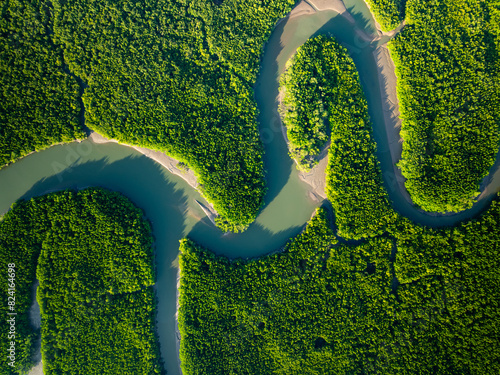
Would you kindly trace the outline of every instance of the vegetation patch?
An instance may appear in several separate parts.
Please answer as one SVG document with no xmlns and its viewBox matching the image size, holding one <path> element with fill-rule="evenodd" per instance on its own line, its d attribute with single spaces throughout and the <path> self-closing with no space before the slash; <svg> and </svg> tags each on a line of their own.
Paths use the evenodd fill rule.
<svg viewBox="0 0 500 375">
<path fill-rule="evenodd" d="M 500 241 L 500 203 L 495 202 L 484 216 L 454 228 L 438 230 L 417 226 L 402 218 L 389 236 L 374 238 L 357 245 L 338 244 L 323 210 L 319 211 L 302 234 L 291 241 L 282 253 L 254 260 L 232 260 L 214 255 L 186 239 L 181 244 L 181 285 L 179 325 L 181 333 L 181 364 L 184 374 L 221 374 L 236 373 L 259 374 L 416 374 L 479 374 L 500 372 L 500 348 L 493 342 L 500 313 L 500 278 L 497 271 L 500 264 L 496 250 Z M 394 245 L 398 249 L 394 258 Z"/>
<path fill-rule="evenodd" d="M 254 220 L 263 204 L 265 187 L 262 157 L 263 150 L 257 126 L 257 111 L 252 89 L 257 76 L 262 48 L 277 21 L 291 10 L 295 0 L 251 0 L 199 1 L 169 0 L 129 2 L 116 2 L 107 0 L 45 1 L 15 0 L 2 9 L 2 62 L 0 118 L 1 165 L 51 144 L 83 137 L 78 122 L 80 89 L 70 72 L 80 79 L 86 88 L 82 97 L 85 108 L 85 125 L 103 135 L 122 142 L 165 152 L 184 163 L 197 174 L 202 192 L 219 214 L 217 224 L 222 230 L 242 231 Z"/>
<path fill-rule="evenodd" d="M 53 144 L 86 138 L 78 118 L 81 108 L 79 100 L 79 86 L 76 80 L 65 71 L 62 48 L 52 43 L 50 35 L 50 9 L 47 1 L 35 0 L 15 0 L 11 1 L 3 1 L 0 12 L 0 168 L 32 152 L 46 148 Z"/>
<path fill-rule="evenodd" d="M 15 264 L 16 274 L 16 352 L 15 369 L 2 358 L 0 374 L 22 373 L 31 366 L 30 352 L 35 334 L 29 322 L 28 311 L 32 301 L 31 287 L 36 276 L 40 283 L 37 294 L 42 317 L 42 354 L 45 374 L 73 373 L 100 374 L 161 374 L 162 370 L 158 342 L 155 332 L 155 294 L 152 288 L 154 281 L 151 229 L 142 212 L 123 196 L 101 189 L 90 188 L 78 192 L 64 191 L 18 203 L 5 216 L 0 224 L 0 261 L 5 270 L 8 264 Z M 2 297 L 7 300 L 7 278 L 0 280 Z M 7 342 L 7 329 L 2 329 L 2 342 Z M 2 305 L 2 315 L 7 316 L 7 305 Z"/>
<path fill-rule="evenodd" d="M 405 7 L 407 0 L 366 0 L 375 17 L 375 18 L 381 27 L 382 31 L 390 31 L 394 29 L 403 21 L 405 12 Z"/>
<path fill-rule="evenodd" d="M 318 163 L 317 157 L 328 141 L 330 132 L 328 121 L 330 106 L 338 103 L 339 93 L 338 81 L 344 67 L 338 58 L 341 48 L 333 39 L 328 40 L 320 36 L 309 40 L 297 50 L 296 54 L 287 64 L 287 69 L 280 79 L 280 91 L 283 96 L 280 110 L 287 133 L 290 155 L 297 163 L 298 169 L 308 171 Z"/>
<path fill-rule="evenodd" d="M 500 146 L 500 106 L 499 11 L 500 5 L 494 1 L 469 0 L 465 1 L 451 0 L 420 1 L 411 0 L 406 4 L 407 26 L 390 44 L 391 53 L 396 65 L 398 80 L 398 94 L 403 121 L 401 135 L 404 140 L 402 159 L 399 165 L 406 179 L 406 186 L 415 204 L 427 211 L 442 212 L 457 212 L 471 207 L 479 193 L 479 181 L 488 174 Z"/>
<path fill-rule="evenodd" d="M 341 60 L 344 74 L 337 76 L 339 93 L 346 93 L 339 105 L 328 107 L 331 131 L 327 185 L 327 192 L 335 212 L 335 223 L 341 236 L 351 239 L 369 238 L 355 245 L 339 244 L 324 210 L 319 210 L 301 234 L 287 244 L 283 252 L 253 260 L 231 260 L 216 256 L 189 240 L 181 242 L 181 269 L 179 327 L 181 334 L 181 364 L 185 375 L 205 373 L 290 374 L 346 373 L 355 374 L 479 374 L 500 372 L 500 348 L 493 342 L 500 313 L 500 286 L 498 248 L 500 241 L 500 204 L 495 200 L 485 215 L 452 228 L 434 229 L 419 226 L 393 212 L 382 184 L 364 98 L 354 66 L 344 51 L 330 40 L 319 38 L 310 42 L 328 45 L 338 51 L 336 57 Z M 314 61 L 304 67 L 319 65 Z"/>
<path fill-rule="evenodd" d="M 500 284 L 498 251 L 500 244 L 500 204 L 497 199 L 482 217 L 467 222 L 454 228 L 435 230 L 415 225 L 406 220 L 394 234 L 397 245 L 395 272 L 399 285 L 397 289 L 398 313 L 394 322 L 395 332 L 399 332 L 401 346 L 397 348 L 399 367 L 409 369 L 406 373 L 449 374 L 479 374 L 500 372 L 500 347 L 490 338 L 495 337 L 499 322 L 500 312 Z"/>
<path fill-rule="evenodd" d="M 202 1 L 160 0 L 153 3 L 143 0 L 133 3 L 102 0 L 79 0 L 70 2 L 54 1 L 54 38 L 64 47 L 64 55 L 71 70 L 88 85 L 83 96 L 86 110 L 86 122 L 89 127 L 106 136 L 124 142 L 166 152 L 184 163 L 196 173 L 203 193 L 219 214 L 217 223 L 222 230 L 242 231 L 254 220 L 262 205 L 265 191 L 262 156 L 263 150 L 256 121 L 257 111 L 252 88 L 257 76 L 262 48 L 277 20 L 289 12 L 295 0 L 226 0 L 222 2 Z"/>
<path fill-rule="evenodd" d="M 328 156 L 326 193 L 334 208 L 339 236 L 349 239 L 357 239 L 379 235 L 385 231 L 388 224 L 394 222 L 395 215 L 391 208 L 385 191 L 381 185 L 381 172 L 375 152 L 375 148 L 366 100 L 362 90 L 356 68 L 346 49 L 338 44 L 333 38 L 319 36 L 307 41 L 298 51 L 282 80 L 282 88 L 286 90 L 284 119 L 291 148 L 291 153 L 302 169 L 309 169 L 314 163 L 314 158 L 325 144 L 329 135 L 331 140 Z"/>
</svg>

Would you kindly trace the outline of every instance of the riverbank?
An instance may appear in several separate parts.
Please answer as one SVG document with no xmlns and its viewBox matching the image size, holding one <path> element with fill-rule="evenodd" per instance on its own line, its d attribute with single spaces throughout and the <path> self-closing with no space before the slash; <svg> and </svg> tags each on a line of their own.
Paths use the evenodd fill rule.
<svg viewBox="0 0 500 375">
<path fill-rule="evenodd" d="M 182 375 L 181 363 L 180 356 L 180 345 L 181 335 L 179 329 L 178 318 L 180 303 L 179 304 L 180 291 L 181 269 L 179 264 L 177 269 L 176 290 L 176 301 L 175 324 L 175 336 L 176 342 L 177 358 L 179 370 L 179 374 Z"/>
<path fill-rule="evenodd" d="M 163 166 L 165 168 L 171 173 L 178 176 L 188 183 L 193 188 L 199 192 L 203 196 L 199 188 L 200 185 L 197 177 L 194 171 L 191 169 L 180 167 L 180 162 L 176 159 L 160 151 L 156 151 L 143 147 L 135 146 L 117 141 L 113 139 L 109 139 L 90 129 L 88 138 L 93 142 L 97 144 L 115 143 L 132 148 Z M 215 219 L 218 215 L 212 204 L 207 199 L 208 205 L 203 204 L 197 201 L 196 202 L 214 225 L 215 225 Z"/>
<path fill-rule="evenodd" d="M 326 170 L 328 163 L 328 150 L 331 142 L 328 142 L 323 148 L 320 153 L 316 158 L 318 162 L 310 171 L 306 172 L 298 170 L 298 175 L 301 180 L 310 186 L 309 197 L 315 201 L 320 202 L 327 198 L 325 191 L 326 185 Z M 277 23 L 306 15 L 311 15 L 315 13 L 326 11 L 332 11 L 337 13 L 349 21 L 350 23 L 355 24 L 355 20 L 348 11 L 344 3 L 340 0 L 303 0 L 284 18 Z M 276 100 L 278 103 L 278 110 L 281 132 L 289 151 L 290 149 L 290 143 L 287 136 L 285 127 L 282 120 L 282 110 L 284 95 L 284 90 L 280 89 Z M 366 34 L 358 30 L 361 38 L 365 39 L 369 38 Z M 295 164 L 298 165 L 297 161 L 292 158 Z"/>
<path fill-rule="evenodd" d="M 0 166 L 0 170 L 11 165 L 12 165 L 17 162 L 26 158 L 27 157 L 51 148 L 55 146 L 71 144 L 75 142 L 79 143 L 85 140 L 87 138 L 82 138 L 84 139 L 74 139 L 70 141 L 66 142 L 60 142 L 54 143 L 42 148 L 32 151 L 27 154 L 20 157 L 13 161 Z"/>
<path fill-rule="evenodd" d="M 398 34 L 405 27 L 405 20 L 395 29 L 387 32 L 383 32 L 367 2 L 365 1 L 375 22 L 376 34 L 369 35 L 365 30 L 355 27 L 355 33 L 360 39 L 369 44 L 379 43 L 374 50 L 373 54 L 376 64 L 380 89 L 381 103 L 384 114 L 384 121 L 393 167 L 394 180 L 402 194 L 409 204 L 413 205 L 411 198 L 405 187 L 405 179 L 397 165 L 401 157 L 403 140 L 400 136 L 401 123 L 397 90 L 397 78 L 395 72 L 395 66 L 386 43 Z M 287 17 L 291 18 L 328 10 L 335 11 L 353 25 L 357 22 L 347 9 L 343 1 L 339 0 L 330 1 L 326 0 L 302 0 Z M 317 158 L 318 163 L 309 173 L 299 171 L 299 178 L 313 188 L 313 194 L 326 199 L 325 188 L 326 184 L 325 177 L 326 168 L 328 163 L 328 143 Z M 277 100 L 280 110 L 283 104 L 284 91 L 280 90 Z M 290 145 L 283 122 L 281 121 L 282 134 L 288 146 Z"/>
<path fill-rule="evenodd" d="M 402 195 L 409 204 L 413 205 L 411 198 L 405 186 L 406 180 L 397 164 L 401 160 L 403 139 L 400 135 L 400 131 L 402 123 L 400 116 L 399 101 L 397 94 L 397 77 L 395 71 L 395 66 L 386 43 L 376 46 L 373 52 L 373 55 L 378 73 L 378 78 L 380 90 L 381 107 L 383 112 L 386 135 L 392 163 L 394 177 L 392 182 L 396 183 Z"/>
<path fill-rule="evenodd" d="M 382 33 L 381 29 L 382 29 L 380 24 L 375 16 L 374 12 L 369 3 L 365 0 L 364 1 L 364 2 L 369 10 L 371 14 L 374 21 L 375 26 L 378 33 Z"/>
<path fill-rule="evenodd" d="M 313 14 L 317 12 L 328 11 L 333 11 L 339 14 L 352 20 L 352 22 L 356 22 L 354 20 L 348 11 L 344 3 L 340 0 L 302 0 L 297 4 L 287 16 L 279 20 L 277 24 L 296 17 Z"/>
<path fill-rule="evenodd" d="M 316 201 L 320 201 L 327 198 L 325 193 L 326 183 L 326 170 L 328 163 L 328 152 L 330 141 L 323 148 L 320 153 L 315 159 L 319 162 L 310 171 L 306 172 L 299 170 L 298 174 L 300 179 L 313 189 L 309 192 L 311 198 Z M 353 25 L 357 23 L 344 4 L 341 0 L 303 0 L 292 10 L 286 18 L 291 19 L 301 16 L 326 11 L 334 11 L 340 15 Z M 396 103 L 394 109 L 383 100 L 384 106 L 384 113 L 387 113 L 387 118 L 395 118 L 399 120 L 399 107 L 396 92 L 396 80 L 394 64 L 391 65 L 392 60 L 384 53 L 384 47 L 378 47 L 376 52 L 385 58 L 376 59 L 379 71 L 379 79 L 387 82 L 389 92 L 387 96 L 391 100 Z M 403 24 L 399 28 L 388 33 L 383 33 L 377 23 L 377 35 L 370 35 L 357 27 L 355 30 L 357 36 L 367 43 L 373 43 L 379 41 L 383 36 L 391 38 L 395 35 L 402 29 Z M 277 100 L 281 131 L 290 152 L 290 143 L 288 139 L 285 126 L 282 120 L 285 109 L 283 103 L 285 92 L 283 87 L 281 87 L 278 94 Z M 397 135 L 393 131 L 391 134 L 394 138 L 389 138 L 389 143 L 391 146 L 391 154 L 398 155 L 398 142 L 394 145 L 392 144 L 394 140 L 399 139 L 399 129 L 396 125 Z M 297 166 L 298 166 L 298 161 L 292 158 Z M 385 126 L 391 126 L 387 120 Z M 406 192 L 403 181 L 402 189 Z M 397 107 L 397 113 L 393 112 Z M 385 94 L 381 91 L 383 98 Z M 398 160 L 401 154 L 399 152 Z M 284 70 L 288 69 L 288 65 Z"/>
<path fill-rule="evenodd" d="M 401 159 L 404 140 L 400 134 L 402 123 L 397 90 L 397 84 L 396 67 L 388 47 L 388 42 L 403 30 L 406 25 L 405 19 L 396 29 L 388 32 L 381 31 L 380 25 L 376 23 L 379 36 L 376 40 L 380 41 L 372 53 L 377 66 L 381 100 L 381 105 L 384 116 L 384 122 L 391 159 L 393 168 L 391 182 L 396 184 L 403 198 L 418 211 L 423 214 L 434 217 L 452 217 L 458 214 L 455 212 L 429 212 L 415 206 L 413 201 L 405 185 L 406 179 L 402 174 L 401 170 L 397 165 Z M 499 151 L 495 163 L 490 170 L 489 174 L 480 182 L 478 195 L 475 201 L 480 201 L 484 199 L 488 199 L 495 194 L 500 191 L 500 153 Z"/>
<path fill-rule="evenodd" d="M 28 373 L 28 375 L 43 375 L 43 364 L 41 361 L 31 369 Z"/>
<path fill-rule="evenodd" d="M 40 330 L 41 326 L 41 318 L 40 307 L 36 298 L 37 289 L 39 285 L 39 281 L 35 280 L 32 287 L 32 304 L 29 311 L 29 319 L 32 326 L 35 330 Z M 36 339 L 34 351 L 32 355 L 32 360 L 35 365 L 28 373 L 28 375 L 43 375 L 43 367 L 41 349 L 41 335 Z"/>
<path fill-rule="evenodd" d="M 189 169 L 182 169 L 178 166 L 180 162 L 164 153 L 159 151 L 155 151 L 147 148 L 136 146 L 120 142 L 116 140 L 107 138 L 94 131 L 90 130 L 90 133 L 88 137 L 93 142 L 97 144 L 111 143 L 115 143 L 132 148 L 162 165 L 164 167 L 170 172 L 182 178 L 192 187 L 196 190 L 198 190 L 199 184 L 196 176 L 193 170 Z"/>
<path fill-rule="evenodd" d="M 310 198 L 316 201 L 321 201 L 327 198 L 325 190 L 326 188 L 326 170 L 328 163 L 328 151 L 330 144 L 329 140 L 322 149 L 319 155 L 315 157 L 318 163 L 309 171 L 306 172 L 298 169 L 299 164 L 297 160 L 290 156 L 294 162 L 298 170 L 298 175 L 300 179 L 311 187 L 309 194 Z M 287 136 L 287 132 L 286 127 L 282 121 L 283 115 L 287 109 L 284 106 L 283 102 L 285 94 L 285 87 L 281 87 L 277 98 L 278 104 L 278 109 L 281 132 L 287 146 L 288 151 L 290 151 L 290 142 Z"/>
</svg>

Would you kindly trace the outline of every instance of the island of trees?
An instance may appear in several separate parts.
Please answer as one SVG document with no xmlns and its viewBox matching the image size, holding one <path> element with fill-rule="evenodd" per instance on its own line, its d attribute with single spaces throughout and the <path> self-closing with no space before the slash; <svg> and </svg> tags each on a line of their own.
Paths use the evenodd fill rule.
<svg viewBox="0 0 500 375">
<path fill-rule="evenodd" d="M 288 63 L 287 71 L 280 78 L 280 92 L 282 96 L 282 102 L 280 108 L 283 123 L 286 128 L 290 156 L 295 160 L 299 169 L 307 172 L 317 164 L 317 158 L 322 150 L 326 145 L 330 135 L 330 128 L 328 124 L 328 116 L 332 106 L 339 103 L 341 94 L 336 83 L 341 75 L 340 70 L 346 65 L 337 60 L 339 54 L 345 56 L 337 51 L 342 48 L 332 40 L 328 43 L 324 37 L 320 36 L 306 42 L 303 46 L 299 47 L 296 53 Z"/>
</svg>

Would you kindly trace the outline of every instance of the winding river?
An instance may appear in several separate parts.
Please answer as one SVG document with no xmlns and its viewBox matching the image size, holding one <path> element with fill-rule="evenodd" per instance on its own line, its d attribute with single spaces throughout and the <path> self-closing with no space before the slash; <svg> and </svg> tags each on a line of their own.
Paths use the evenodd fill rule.
<svg viewBox="0 0 500 375">
<path fill-rule="evenodd" d="M 384 111 L 385 89 L 374 52 L 377 47 L 389 39 L 383 37 L 371 43 L 360 37 L 360 32 L 370 36 L 376 35 L 375 23 L 363 0 L 344 0 L 351 18 L 331 10 L 298 13 L 293 17 L 288 17 L 278 23 L 264 49 L 260 76 L 255 86 L 255 96 L 260 113 L 259 124 L 266 152 L 264 157 L 268 187 L 265 206 L 254 224 L 244 233 L 225 235 L 213 226 L 195 200 L 204 201 L 197 192 L 178 176 L 173 175 L 160 165 L 131 148 L 112 143 L 96 144 L 90 140 L 52 147 L 24 158 L 0 171 L 0 214 L 5 213 L 16 200 L 69 188 L 83 188 L 89 186 L 100 186 L 123 193 L 145 212 L 153 227 L 157 257 L 158 330 L 160 338 L 162 355 L 169 375 L 179 374 L 175 329 L 177 261 L 179 240 L 187 236 L 218 253 L 232 258 L 261 256 L 281 248 L 288 239 L 299 233 L 321 201 L 310 194 L 312 188 L 301 180 L 298 172 L 288 154 L 277 111 L 278 79 L 288 60 L 299 46 L 313 36 L 319 34 L 330 34 L 347 47 L 358 69 L 362 85 L 367 98 L 385 184 L 394 207 L 398 212 L 418 223 L 433 226 L 451 225 L 477 215 L 485 209 L 500 186 L 499 161 L 483 183 L 484 192 L 473 208 L 455 215 L 437 216 L 420 211 L 411 205 L 393 163 L 394 144 L 399 142 L 397 127 L 386 126 L 386 121 L 398 121 L 397 116 L 388 118 Z"/>
</svg>

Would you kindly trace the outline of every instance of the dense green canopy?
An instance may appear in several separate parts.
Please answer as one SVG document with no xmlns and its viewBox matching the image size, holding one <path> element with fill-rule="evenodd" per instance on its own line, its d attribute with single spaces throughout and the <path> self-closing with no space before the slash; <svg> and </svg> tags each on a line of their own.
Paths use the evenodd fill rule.
<svg viewBox="0 0 500 375">
<path fill-rule="evenodd" d="M 35 336 L 28 319 L 28 311 L 32 302 L 32 285 L 36 277 L 40 283 L 37 294 L 43 322 L 41 331 L 44 374 L 162 374 L 158 342 L 155 332 L 155 300 L 151 228 L 140 210 L 120 194 L 92 188 L 77 192 L 63 191 L 19 203 L 8 212 L 0 223 L 0 265 L 6 271 L 9 264 L 15 264 L 15 310 L 8 310 L 7 304 L 2 304 L 0 310 L 3 316 L 12 311 L 16 312 L 16 350 L 15 369 L 20 373 L 31 366 L 30 354 Z M 0 295 L 5 302 L 9 296 L 7 278 L 0 278 Z M 0 374 L 15 374 L 4 355 L 0 363 Z M 4 319 L 0 336 L 3 346 L 7 341 L 7 324 Z"/>
<path fill-rule="evenodd" d="M 500 372 L 500 348 L 496 339 L 500 307 L 500 285 L 498 248 L 500 243 L 500 204 L 497 197 L 484 215 L 452 228 L 434 229 L 419 226 L 397 215 L 390 206 L 382 186 L 363 95 L 352 63 L 344 50 L 331 40 L 319 37 L 306 43 L 296 56 L 284 82 L 289 88 L 285 121 L 292 125 L 292 139 L 299 139 L 312 150 L 324 144 L 325 124 L 314 117 L 322 106 L 328 109 L 332 143 L 329 154 L 327 189 L 335 214 L 335 223 L 330 222 L 325 211 L 320 210 L 301 234 L 287 244 L 283 252 L 253 260 L 231 260 L 216 256 L 189 240 L 181 242 L 181 287 L 179 324 L 181 333 L 181 362 L 184 375 L 241 373 L 256 374 L 480 374 Z M 332 79 L 338 86 L 320 93 L 332 66 L 343 71 Z M 326 99 L 331 91 L 350 93 L 328 108 Z M 338 243 L 333 230 L 337 226 L 339 235 L 351 239 L 372 238 L 353 244 Z M 329 65 L 317 60 L 317 56 L 330 56 Z"/>
<path fill-rule="evenodd" d="M 6 2 L 1 14 L 2 32 L 0 42 L 6 47 L 2 51 L 2 100 L 0 106 L 0 139 L 3 156 L 0 165 L 57 142 L 66 142 L 83 136 L 77 120 L 80 94 L 77 81 L 69 72 L 82 80 L 85 125 L 109 138 L 166 152 L 184 163 L 197 174 L 203 193 L 221 216 L 216 221 L 223 230 L 242 231 L 254 220 L 262 205 L 265 191 L 262 156 L 263 150 L 256 121 L 257 111 L 252 88 L 257 76 L 262 48 L 277 21 L 290 11 L 295 0 L 227 0 L 223 2 L 182 0 L 143 0 L 136 2 L 104 0 L 44 1 L 17 0 Z M 36 33 L 28 31 L 36 26 Z"/>
<path fill-rule="evenodd" d="M 449 229 L 435 230 L 414 225 L 404 220 L 387 236 L 374 238 L 357 245 L 339 244 L 332 233 L 331 224 L 322 209 L 311 221 L 304 232 L 289 243 L 283 252 L 256 260 L 233 260 L 217 257 L 188 240 L 181 243 L 181 301 L 179 321 L 181 333 L 181 363 L 184 375 L 205 374 L 417 374 L 491 374 L 500 372 L 500 348 L 496 339 L 500 307 L 500 285 L 498 247 L 500 240 L 500 204 L 496 201 L 483 217 Z"/>
<path fill-rule="evenodd" d="M 427 211 L 456 212 L 470 208 L 478 194 L 480 180 L 487 175 L 495 160 L 500 144 L 500 71 L 500 3 L 496 0 L 435 0 L 429 1 L 409 0 L 406 9 L 407 25 L 390 45 L 391 53 L 395 61 L 398 80 L 398 93 L 403 121 L 401 135 L 404 140 L 402 159 L 399 165 L 406 179 L 406 186 L 415 204 Z"/>
<path fill-rule="evenodd" d="M 321 208 L 301 234 L 289 242 L 283 251 L 257 260 L 234 260 L 218 257 L 187 239 L 181 241 L 181 272 L 179 326 L 181 333 L 181 359 L 184 374 L 473 374 L 500 373 L 500 349 L 497 342 L 500 307 L 499 247 L 500 239 L 500 203 L 496 199 L 484 215 L 452 228 L 436 230 L 415 225 L 394 212 L 383 189 L 365 100 L 355 68 L 346 51 L 330 38 L 318 37 L 300 49 L 283 82 L 287 90 L 285 121 L 292 144 L 301 149 L 293 154 L 306 168 L 331 135 L 326 191 L 333 207 L 335 222 Z M 219 212 L 218 225 L 225 230 L 241 230 L 253 221 L 264 200 L 262 148 L 258 135 L 252 87 L 257 75 L 261 50 L 276 21 L 290 10 L 294 0 L 226 0 L 222 1 L 150 0 L 115 2 L 108 0 L 42 1 L 14 0 L 2 4 L 0 46 L 0 136 L 2 165 L 37 149 L 83 136 L 78 117 L 82 97 L 88 126 L 111 138 L 168 152 L 196 171 L 204 193 Z M 0 314 L 16 311 L 16 364 L 19 374 L 30 367 L 30 352 L 36 335 L 27 319 L 35 276 L 40 282 L 37 296 L 44 322 L 41 332 L 45 374 L 154 374 L 163 372 L 154 328 L 155 303 L 151 229 L 140 211 L 121 195 L 95 188 L 77 192 L 61 192 L 19 203 L 0 221 L 0 265 L 9 277 L 0 278 L 0 298 L 16 305 L 2 304 Z M 499 143 L 499 80 L 500 6 L 497 0 L 410 0 L 406 1 L 368 0 L 384 29 L 394 28 L 405 13 L 408 25 L 390 47 L 397 66 L 404 143 L 402 169 L 414 202 L 428 211 L 459 211 L 473 204 L 479 182 L 493 162 Z M 8 342 L 9 322 L 4 320 L 0 334 L 2 345 Z M 5 355 L 0 362 L 0 374 L 13 374 Z M 87 87 L 82 96 L 75 74 Z M 339 241 L 336 235 L 361 242 Z"/>
<path fill-rule="evenodd" d="M 328 153 L 328 163 L 326 181 L 326 193 L 334 208 L 339 235 L 348 239 L 358 239 L 382 234 L 386 230 L 386 226 L 395 221 L 395 215 L 390 206 L 387 194 L 381 185 L 381 172 L 375 153 L 375 144 L 372 134 L 372 126 L 369 119 L 367 103 L 361 86 L 356 68 L 346 49 L 338 44 L 333 38 L 319 36 L 309 40 L 298 50 L 282 80 L 282 88 L 285 92 L 283 120 L 287 130 L 292 155 L 298 161 L 300 168 L 307 170 L 316 163 L 316 157 L 329 138 L 331 142 Z"/>
<path fill-rule="evenodd" d="M 78 118 L 81 107 L 79 101 L 80 89 L 76 80 L 68 73 L 65 65 L 61 46 L 55 45 L 50 34 L 51 11 L 48 2 L 41 0 L 1 0 L 0 12 L 0 168 L 34 151 L 40 150 L 58 142 L 67 142 L 85 137 Z"/>
<path fill-rule="evenodd" d="M 390 31 L 396 28 L 400 24 L 404 17 L 405 9 L 405 5 L 408 0 L 365 0 L 370 7 L 376 19 L 380 25 L 383 31 Z"/>
</svg>

